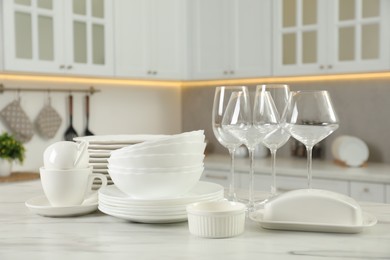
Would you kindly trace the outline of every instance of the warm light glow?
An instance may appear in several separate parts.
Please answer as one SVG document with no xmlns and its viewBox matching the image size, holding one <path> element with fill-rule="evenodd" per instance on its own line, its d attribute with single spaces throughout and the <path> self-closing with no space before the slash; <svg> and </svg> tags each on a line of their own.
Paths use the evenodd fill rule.
<svg viewBox="0 0 390 260">
<path fill-rule="evenodd" d="M 251 85 L 273 83 L 285 83 L 287 84 L 297 82 L 336 81 L 349 80 L 355 80 L 390 79 L 390 72 L 379 72 L 375 73 L 342 74 L 326 75 L 302 76 L 272 77 L 237 79 L 202 80 L 200 81 L 184 81 L 162 80 L 138 79 L 106 78 L 70 77 L 62 76 L 27 75 L 23 74 L 0 74 L 0 83 L 5 83 L 1 81 L 17 81 L 40 82 L 57 83 L 78 84 L 95 85 L 93 86 L 106 85 L 139 86 L 162 87 L 199 87 L 229 85 Z"/>
</svg>

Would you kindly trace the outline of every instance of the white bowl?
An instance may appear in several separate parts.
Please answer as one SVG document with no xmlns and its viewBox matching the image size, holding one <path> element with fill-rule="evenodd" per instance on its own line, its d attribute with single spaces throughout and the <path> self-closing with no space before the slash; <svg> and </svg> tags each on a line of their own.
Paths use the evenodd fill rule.
<svg viewBox="0 0 390 260">
<path fill-rule="evenodd" d="M 176 167 L 193 166 L 198 165 L 203 163 L 204 158 L 204 154 L 146 154 L 148 155 L 126 156 L 122 157 L 116 156 L 112 156 L 107 160 L 110 165 L 118 167 L 129 168 L 153 168 Z"/>
<path fill-rule="evenodd" d="M 244 204 L 236 202 L 230 202 L 226 200 L 221 200 L 219 201 L 195 203 L 187 206 L 188 222 L 190 233 L 197 236 L 211 238 L 223 238 L 236 236 L 243 233 L 245 225 L 245 211 L 246 207 Z"/>
<path fill-rule="evenodd" d="M 198 182 L 202 174 L 202 171 L 194 172 L 190 174 L 174 173 L 168 173 L 162 174 L 158 173 L 142 174 L 128 174 L 115 171 L 109 169 L 108 172 L 115 185 L 123 192 L 132 197 L 139 199 L 149 199 L 172 198 L 184 194 L 193 188 Z"/>
<path fill-rule="evenodd" d="M 187 167 L 177 167 L 157 168 L 128 168 L 118 167 L 110 165 L 108 165 L 108 169 L 114 171 L 122 173 L 131 174 L 160 173 L 160 174 L 171 173 L 186 173 L 196 171 L 202 171 L 204 170 L 204 166 L 205 165 L 201 164 L 199 165 Z"/>
<path fill-rule="evenodd" d="M 136 144 L 118 149 L 112 152 L 111 154 L 114 155 L 118 155 L 129 150 L 144 148 L 152 146 L 160 145 L 165 144 L 180 143 L 191 142 L 204 143 L 205 138 L 203 130 L 197 130 L 199 131 L 195 131 L 183 133 L 175 135 L 167 136 L 167 137 L 154 140 L 146 141 L 142 143 Z"/>
<path fill-rule="evenodd" d="M 335 159 L 344 162 L 347 166 L 354 167 L 358 167 L 364 164 L 368 160 L 369 154 L 369 150 L 367 144 L 362 140 L 353 136 L 343 135 L 336 138 L 332 144 L 332 153 Z"/>
<path fill-rule="evenodd" d="M 301 189 L 283 193 L 275 197 L 265 204 L 263 217 L 264 221 L 276 221 L 298 223 L 336 225 L 345 225 L 349 226 L 356 225 L 361 225 L 363 221 L 361 206 L 353 199 L 345 195 L 330 191 L 315 189 Z"/>
<path fill-rule="evenodd" d="M 129 156 L 149 154 L 180 154 L 184 153 L 203 154 L 207 143 L 201 142 L 179 142 L 181 143 L 176 143 L 162 144 L 154 145 L 143 147 L 132 147 L 120 153 L 116 153 L 112 156 Z"/>
</svg>

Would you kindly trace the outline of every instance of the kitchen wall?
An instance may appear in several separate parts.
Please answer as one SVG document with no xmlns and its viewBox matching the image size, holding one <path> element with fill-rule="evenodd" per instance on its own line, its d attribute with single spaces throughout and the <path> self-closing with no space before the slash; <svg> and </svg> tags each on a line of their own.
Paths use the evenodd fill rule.
<svg viewBox="0 0 390 260">
<path fill-rule="evenodd" d="M 92 95 L 90 101 L 90 120 L 89 129 L 96 135 L 127 134 L 172 134 L 181 132 L 181 90 L 177 87 L 162 87 L 107 86 L 95 86 L 102 91 Z M 24 143 L 27 151 L 25 164 L 21 165 L 15 164 L 13 170 L 37 171 L 43 163 L 42 155 L 45 148 L 52 143 L 63 139 L 63 135 L 69 125 L 68 114 L 68 105 L 67 98 L 69 93 L 51 93 L 52 106 L 58 111 L 62 118 L 62 124 L 55 137 L 49 140 L 44 139 L 36 133 L 30 142 Z M 43 92 L 20 92 L 21 104 L 31 121 L 34 121 L 47 99 L 47 93 Z M 85 126 L 85 103 L 84 101 L 85 93 L 72 93 L 74 101 L 74 113 L 73 126 L 80 135 L 84 132 Z M 73 84 L 71 85 L 59 84 L 14 82 L 2 82 L 5 87 L 38 87 L 81 88 L 86 89 L 90 86 Z M 16 92 L 4 92 L 0 97 L 0 110 L 17 97 Z M 7 131 L 4 122 L 0 121 L 0 132 Z"/>
<path fill-rule="evenodd" d="M 328 160 L 332 160 L 331 147 L 332 142 L 338 135 L 351 135 L 359 137 L 367 143 L 370 150 L 369 161 L 390 163 L 390 140 L 389 136 L 390 130 L 390 80 L 354 80 L 350 81 L 331 81 L 298 83 L 290 84 L 292 90 L 309 89 L 324 89 L 329 91 L 334 102 L 340 121 L 340 128 L 336 131 L 324 141 L 325 154 L 324 158 Z M 200 128 L 205 128 L 206 136 L 210 143 L 207 147 L 215 153 L 227 153 L 227 150 L 221 146 L 215 138 L 211 126 L 211 114 L 215 87 L 188 87 L 183 89 L 182 102 L 183 131 Z M 278 156 L 290 157 L 291 140 L 285 146 L 278 151 Z M 252 91 L 255 86 L 251 86 Z"/>
</svg>

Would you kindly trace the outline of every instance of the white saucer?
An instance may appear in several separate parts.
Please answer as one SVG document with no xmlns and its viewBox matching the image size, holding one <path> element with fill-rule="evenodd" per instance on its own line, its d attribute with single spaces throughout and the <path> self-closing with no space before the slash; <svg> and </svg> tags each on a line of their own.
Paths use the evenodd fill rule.
<svg viewBox="0 0 390 260">
<path fill-rule="evenodd" d="M 270 221 L 263 221 L 263 210 L 259 210 L 250 214 L 250 219 L 260 224 L 260 226 L 266 229 L 288 230 L 299 231 L 323 232 L 342 233 L 357 233 L 361 232 L 364 228 L 368 227 L 373 226 L 377 223 L 376 217 L 368 213 L 363 212 L 363 225 L 337 225 L 308 223 L 294 222 Z"/>
<path fill-rule="evenodd" d="M 43 195 L 32 198 L 26 201 L 25 204 L 30 210 L 32 212 L 42 216 L 51 217 L 63 217 L 78 216 L 87 214 L 96 211 L 98 208 L 98 202 L 96 192 L 91 194 L 88 198 L 86 198 L 82 205 L 74 206 L 59 207 L 55 207 L 51 206 L 47 198 Z"/>
</svg>

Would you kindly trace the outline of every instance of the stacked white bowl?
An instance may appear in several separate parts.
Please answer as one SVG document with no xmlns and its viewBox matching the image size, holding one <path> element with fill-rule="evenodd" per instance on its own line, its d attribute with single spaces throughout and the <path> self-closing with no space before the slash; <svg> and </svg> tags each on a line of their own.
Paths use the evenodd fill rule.
<svg viewBox="0 0 390 260">
<path fill-rule="evenodd" d="M 134 198 L 141 199 L 149 199 L 172 198 L 182 195 L 189 191 L 198 183 L 204 168 L 204 152 L 206 144 L 203 130 L 199 130 L 165 137 L 125 147 L 111 152 L 111 156 L 108 160 L 108 171 L 114 183 L 121 191 Z"/>
</svg>

